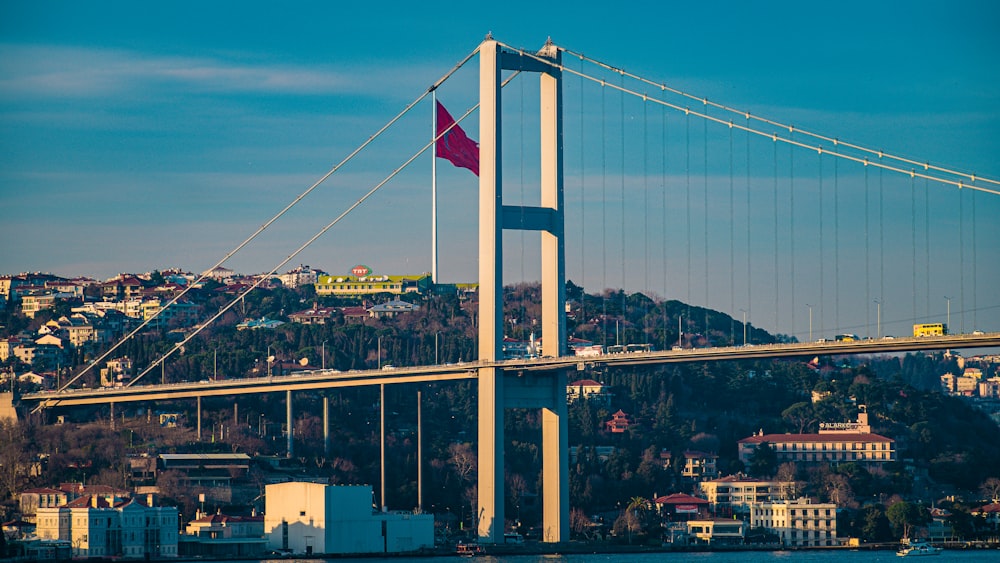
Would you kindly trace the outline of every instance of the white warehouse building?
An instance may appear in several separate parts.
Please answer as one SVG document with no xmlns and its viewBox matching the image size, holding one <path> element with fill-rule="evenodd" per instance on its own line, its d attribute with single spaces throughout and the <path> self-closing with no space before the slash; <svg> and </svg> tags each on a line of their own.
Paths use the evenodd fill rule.
<svg viewBox="0 0 1000 563">
<path fill-rule="evenodd" d="M 290 482 L 267 485 L 264 524 L 269 549 L 304 554 L 346 554 L 411 552 L 433 547 L 433 515 L 404 512 L 375 512 L 372 506 L 372 490 L 370 486 L 337 486 L 304 482 Z"/>
</svg>

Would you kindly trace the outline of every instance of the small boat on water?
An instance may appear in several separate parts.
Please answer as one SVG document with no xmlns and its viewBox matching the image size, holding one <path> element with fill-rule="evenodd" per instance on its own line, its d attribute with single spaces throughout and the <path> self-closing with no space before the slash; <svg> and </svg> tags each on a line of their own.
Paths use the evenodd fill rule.
<svg viewBox="0 0 1000 563">
<path fill-rule="evenodd" d="M 468 543 L 458 543 L 456 547 L 456 555 L 463 557 L 474 557 L 484 554 L 483 548 L 480 544 Z"/>
<path fill-rule="evenodd" d="M 942 552 L 942 548 L 936 547 L 924 541 L 918 540 L 912 541 L 904 541 L 905 544 L 903 548 L 897 551 L 897 556 L 904 557 L 929 556 L 934 555 L 938 555 Z"/>
</svg>

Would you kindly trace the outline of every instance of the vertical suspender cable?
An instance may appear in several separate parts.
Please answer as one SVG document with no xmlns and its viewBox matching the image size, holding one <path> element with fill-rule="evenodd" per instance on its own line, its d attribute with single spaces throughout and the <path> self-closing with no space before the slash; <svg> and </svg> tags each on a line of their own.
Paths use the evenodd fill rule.
<svg viewBox="0 0 1000 563">
<path fill-rule="evenodd" d="M 649 146 L 648 131 L 648 103 L 646 103 L 644 94 L 643 101 L 643 207 L 644 216 L 643 221 L 643 234 L 644 276 L 643 291 L 649 291 L 649 280 L 649 214 L 648 155 Z M 642 329 L 643 343 L 647 345 L 649 341 L 646 329 L 646 318 L 647 312 L 645 308 L 645 300 L 644 304 Z"/>
<path fill-rule="evenodd" d="M 746 307 L 747 313 L 746 317 L 752 320 L 752 309 L 753 305 L 752 294 L 752 284 L 751 267 L 752 263 L 751 256 L 751 166 L 750 138 L 751 134 L 749 129 L 750 119 L 750 114 L 746 113 L 747 124 L 746 135 L 746 168 L 745 172 L 746 180 L 746 224 L 747 228 L 746 237 L 746 265 L 747 303 Z M 746 325 L 742 328 L 746 331 Z"/>
<path fill-rule="evenodd" d="M 730 247 L 729 251 L 730 265 L 730 307 L 729 312 L 731 320 L 731 330 L 730 345 L 735 345 L 735 310 L 735 253 L 734 249 L 735 241 L 735 220 L 734 197 L 734 139 L 732 121 L 730 121 L 729 134 L 729 191 L 730 231 Z"/>
<path fill-rule="evenodd" d="M 602 80 L 601 100 L 602 106 L 601 122 L 602 170 L 602 185 L 601 189 L 602 199 L 601 207 L 602 211 L 602 287 L 601 291 L 602 299 L 602 330 L 603 346 L 607 347 L 607 271 L 607 199 L 606 194 L 607 182 L 606 107 L 606 89 Z"/>
<path fill-rule="evenodd" d="M 916 205 L 915 182 L 915 177 L 911 174 L 910 190 L 911 196 L 911 229 L 912 267 L 912 313 L 913 323 L 917 323 L 917 279 L 916 272 L 917 266 L 916 219 Z"/>
<path fill-rule="evenodd" d="M 835 271 L 835 332 L 840 333 L 840 311 L 839 307 L 840 287 L 840 271 L 839 234 L 839 202 L 840 198 L 839 187 L 839 158 L 834 158 L 834 211 Z M 835 147 L 837 143 L 835 139 L 834 143 Z"/>
<path fill-rule="evenodd" d="M 779 222 L 778 215 L 778 172 L 777 137 L 775 136 L 772 143 L 773 163 L 773 217 L 774 221 L 773 228 L 774 256 L 774 333 L 776 336 L 779 332 L 780 295 L 779 278 L 779 245 L 778 226 Z"/>
<path fill-rule="evenodd" d="M 929 243 L 930 235 L 930 229 L 929 210 L 930 206 L 929 195 L 929 182 L 927 178 L 924 179 L 924 187 L 925 203 L 924 207 L 925 217 L 924 227 L 925 259 L 925 266 L 926 270 L 925 274 L 926 298 L 926 318 L 930 319 L 930 279 L 931 275 L 930 258 L 930 247 Z"/>
<path fill-rule="evenodd" d="M 587 222 L 586 218 L 585 191 L 586 185 L 585 162 L 585 138 L 584 87 L 585 81 L 582 75 L 584 61 L 581 57 L 580 96 L 580 178 L 581 226 L 580 248 L 581 254 L 580 266 L 581 270 L 579 285 L 581 289 L 580 302 L 580 318 L 579 323 L 588 323 L 588 318 L 586 312 L 585 268 L 586 256 L 586 242 L 585 235 Z"/>
<path fill-rule="evenodd" d="M 959 233 L 960 267 L 959 272 L 960 294 L 961 322 L 961 332 L 965 333 L 966 328 L 965 323 L 965 314 L 966 310 L 965 297 L 965 230 L 964 225 L 965 221 L 964 212 L 964 194 L 960 184 L 957 192 L 959 203 Z"/>
<path fill-rule="evenodd" d="M 668 151 L 667 144 L 668 136 L 667 132 L 668 120 L 666 109 L 662 108 L 661 113 L 662 124 L 661 129 L 661 149 L 662 153 L 661 160 L 661 195 L 662 203 L 661 246 L 663 269 L 663 300 L 662 304 L 663 310 L 663 342 L 662 349 L 666 350 L 668 345 L 667 331 L 668 325 L 667 303 L 668 299 L 668 288 L 667 239 L 667 223 L 668 219 L 667 208 L 667 169 Z"/>
<path fill-rule="evenodd" d="M 520 86 L 520 136 L 519 149 L 520 171 L 520 209 L 522 224 L 524 220 L 525 198 L 524 165 L 524 147 L 525 143 L 524 110 L 524 95 L 525 79 L 519 80 Z M 527 297 L 526 293 L 525 278 L 525 230 L 519 230 L 520 240 L 520 262 L 521 274 L 520 309 L 519 314 L 522 324 L 526 317 L 526 308 L 525 301 Z"/>
<path fill-rule="evenodd" d="M 825 255 L 824 251 L 825 247 L 824 218 L 824 192 L 823 159 L 822 150 L 818 150 L 818 174 L 819 210 L 818 218 L 819 228 L 819 304 L 818 326 L 821 335 L 823 332 L 823 314 L 825 303 L 824 285 L 825 281 Z"/>
<path fill-rule="evenodd" d="M 977 244 L 976 221 L 976 212 L 977 208 L 976 203 L 977 195 L 977 191 L 973 189 L 972 194 L 972 252 L 973 250 L 972 270 L 972 330 L 978 330 L 977 315 L 977 262 Z"/>
<path fill-rule="evenodd" d="M 885 262 L 884 239 L 884 196 L 883 181 L 882 154 L 880 151 L 879 156 L 879 215 L 879 242 L 880 246 L 879 255 L 880 281 L 878 300 L 884 303 L 886 298 L 885 291 L 885 285 L 884 270 Z M 881 334 L 876 334 L 877 337 L 881 338 Z"/>
<path fill-rule="evenodd" d="M 704 311 L 704 317 L 703 333 L 708 335 L 709 299 L 709 238 L 708 215 L 708 187 L 709 183 L 708 178 L 708 119 L 703 119 L 703 191 L 704 243 L 704 280 L 705 298 L 703 303 Z M 705 106 L 704 110 L 707 117 L 708 111 L 707 99 L 705 100 Z"/>
<path fill-rule="evenodd" d="M 791 324 L 789 335 L 794 336 L 796 333 L 796 325 L 795 320 L 797 313 L 795 297 L 795 265 L 796 261 L 795 246 L 796 233 L 795 232 L 795 200 L 794 196 L 795 192 L 794 179 L 794 146 L 789 143 L 789 198 L 790 210 L 789 214 L 790 228 L 789 245 L 790 243 L 790 298 Z M 795 133 L 790 132 L 790 137 Z"/>
<path fill-rule="evenodd" d="M 621 314 L 623 324 L 626 318 L 626 293 L 625 289 L 626 257 L 625 208 L 625 176 L 626 172 L 625 159 L 625 103 L 624 74 L 622 72 L 621 77 L 620 105 L 621 137 L 620 147 L 621 165 L 620 190 L 621 232 Z M 616 342 L 616 344 L 621 344 L 621 342 Z"/>
<path fill-rule="evenodd" d="M 865 225 L 864 229 L 865 249 L 865 317 L 865 328 L 866 336 L 870 336 L 870 306 L 871 302 L 870 287 L 870 222 L 869 197 L 870 193 L 868 162 L 867 157 L 864 160 L 864 186 L 865 190 L 864 207 Z"/>
<path fill-rule="evenodd" d="M 686 155 L 685 154 L 686 195 L 685 199 L 686 217 L 686 231 L 687 265 L 686 270 L 687 276 L 686 305 L 689 309 L 691 302 L 692 279 L 691 272 L 691 189 L 690 166 L 690 113 L 686 110 L 685 115 Z"/>
</svg>

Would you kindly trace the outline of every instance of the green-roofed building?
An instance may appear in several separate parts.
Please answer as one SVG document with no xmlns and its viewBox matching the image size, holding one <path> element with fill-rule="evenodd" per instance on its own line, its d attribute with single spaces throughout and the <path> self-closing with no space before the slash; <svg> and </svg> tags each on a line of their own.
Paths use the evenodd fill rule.
<svg viewBox="0 0 1000 563">
<path fill-rule="evenodd" d="M 340 276 L 324 275 L 318 276 L 315 287 L 317 296 L 361 296 L 388 293 L 398 295 L 409 293 L 426 294 L 432 287 L 431 276 L 425 273 L 417 275 L 400 275 L 396 276 L 382 275 L 350 276 Z"/>
</svg>

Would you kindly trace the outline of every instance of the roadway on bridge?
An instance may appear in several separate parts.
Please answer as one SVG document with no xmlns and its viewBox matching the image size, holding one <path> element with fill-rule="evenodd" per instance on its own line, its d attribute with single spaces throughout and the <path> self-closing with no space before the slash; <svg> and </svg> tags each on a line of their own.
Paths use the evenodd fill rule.
<svg viewBox="0 0 1000 563">
<path fill-rule="evenodd" d="M 76 389 L 28 394 L 21 397 L 22 402 L 35 402 L 42 408 L 84 405 L 182 399 L 190 398 L 367 386 L 385 384 L 420 383 L 474 379 L 478 376 L 478 368 L 497 367 L 511 373 L 585 369 L 602 366 L 610 367 L 645 366 L 662 364 L 708 362 L 821 356 L 886 354 L 912 351 L 1000 347 L 1000 332 L 982 334 L 864 340 L 849 342 L 818 342 L 701 348 L 663 351 L 540 358 L 494 362 L 477 362 L 341 372 L 336 370 L 305 371 L 283 376 L 148 385 L 119 388 Z"/>
</svg>

